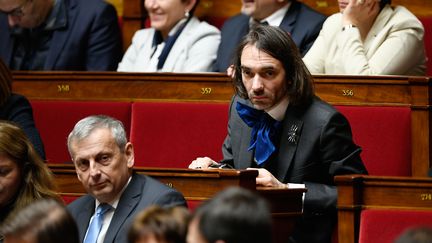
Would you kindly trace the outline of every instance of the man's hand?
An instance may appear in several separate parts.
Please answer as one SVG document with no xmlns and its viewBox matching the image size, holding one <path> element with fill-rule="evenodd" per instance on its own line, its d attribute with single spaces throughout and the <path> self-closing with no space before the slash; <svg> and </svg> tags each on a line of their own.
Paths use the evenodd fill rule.
<svg viewBox="0 0 432 243">
<path fill-rule="evenodd" d="M 258 170 L 258 175 L 256 179 L 256 184 L 258 185 L 270 187 L 287 187 L 287 185 L 281 182 L 274 177 L 268 170 L 264 169 L 250 168 L 246 168 L 249 170 Z"/>
<path fill-rule="evenodd" d="M 198 158 L 192 161 L 188 168 L 191 169 L 208 169 L 210 165 L 215 165 L 219 164 L 210 158 L 208 157 L 198 157 Z"/>
<path fill-rule="evenodd" d="M 230 78 L 234 78 L 235 74 L 235 70 L 234 65 L 230 65 L 227 69 L 227 76 L 232 77 Z"/>
</svg>

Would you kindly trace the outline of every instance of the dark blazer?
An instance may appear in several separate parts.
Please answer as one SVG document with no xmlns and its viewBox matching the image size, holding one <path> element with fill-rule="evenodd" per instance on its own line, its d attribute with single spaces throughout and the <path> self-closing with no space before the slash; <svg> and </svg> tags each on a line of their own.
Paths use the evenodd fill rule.
<svg viewBox="0 0 432 243">
<path fill-rule="evenodd" d="M 5 120 L 10 121 L 21 127 L 33 145 L 36 150 L 43 159 L 45 159 L 45 155 L 44 148 L 41 138 L 37 129 L 34 122 L 32 108 L 28 100 L 24 96 L 16 94 L 12 94 L 3 106 L 0 107 L 0 120 Z"/>
<path fill-rule="evenodd" d="M 307 190 L 304 203 L 304 216 L 296 225 L 294 237 L 299 242 L 330 242 L 331 236 L 336 219 L 336 211 L 337 191 L 333 181 L 334 175 L 347 174 L 367 173 L 360 157 L 361 149 L 353 143 L 350 125 L 344 116 L 331 106 L 318 98 L 314 98 L 311 103 L 303 106 L 288 106 L 283 122 L 277 152 L 273 157 L 272 163 L 265 166 L 279 181 L 286 183 L 306 183 Z M 251 105 L 250 102 L 236 96 L 231 103 L 228 128 L 228 134 L 223 145 L 224 163 L 228 163 L 235 168 L 240 169 L 257 166 L 253 162 L 253 151 L 248 151 L 250 141 L 251 129 L 240 118 L 235 107 L 236 101 Z M 292 132 L 294 127 L 298 128 L 296 132 Z"/>
<path fill-rule="evenodd" d="M 100 71 L 111 70 L 116 70 L 118 64 L 122 56 L 122 46 L 121 37 L 116 10 L 113 6 L 100 0 L 63 0 L 67 9 L 67 27 L 54 31 L 52 38 L 48 55 L 44 66 L 44 70 L 96 70 Z M 14 40 L 10 34 L 10 30 L 8 23 L 7 15 L 0 14 L 0 58 L 10 67 L 14 46 Z"/>
<path fill-rule="evenodd" d="M 288 32 L 298 47 L 303 57 L 304 56 L 316 39 L 326 18 L 325 16 L 308 7 L 308 6 L 295 0 L 293 0 L 289 9 L 279 27 Z M 236 46 L 240 43 L 242 38 L 249 32 L 249 22 L 250 16 L 242 14 L 239 14 L 228 19 L 224 24 L 221 30 L 221 42 L 219 46 L 215 67 L 215 71 L 221 72 L 225 72 L 230 64 L 232 63 L 232 58 L 235 54 Z"/>
<path fill-rule="evenodd" d="M 135 215 L 145 208 L 154 204 L 168 207 L 173 206 L 186 206 L 186 202 L 184 198 L 180 193 L 156 180 L 148 176 L 140 175 L 134 173 L 130 182 L 120 198 L 120 200 L 114 214 L 103 243 L 128 243 L 127 237 L 130 226 L 134 219 Z M 80 241 L 81 243 L 83 241 L 89 224 L 90 219 L 94 213 L 95 205 L 95 199 L 90 195 L 86 195 L 77 199 L 67 206 L 67 208 L 77 223 L 79 231 Z"/>
</svg>

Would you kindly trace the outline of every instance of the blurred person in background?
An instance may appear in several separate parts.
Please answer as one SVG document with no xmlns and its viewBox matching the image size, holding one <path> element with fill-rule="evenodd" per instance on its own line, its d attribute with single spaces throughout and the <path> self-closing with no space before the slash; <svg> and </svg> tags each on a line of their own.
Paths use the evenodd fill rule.
<svg viewBox="0 0 432 243">
<path fill-rule="evenodd" d="M 13 70 L 62 70 L 115 71 L 122 55 L 122 40 L 116 10 L 111 4 L 100 0 L 0 0 L 0 58 Z"/>
<path fill-rule="evenodd" d="M 365 75 L 425 75 L 426 69 L 426 58 L 423 38 L 424 34 L 424 29 L 420 21 L 408 10 L 402 6 L 391 6 L 391 0 L 338 0 L 340 12 L 332 15 L 326 20 L 320 33 L 314 44 L 303 60 L 312 74 L 342 74 Z"/>
<path fill-rule="evenodd" d="M 216 59 L 216 54 L 220 39 L 220 33 L 217 28 L 199 20 L 194 15 L 194 11 L 200 0 L 145 0 L 144 2 L 151 24 L 151 28 L 142 29 L 136 32 L 132 39 L 132 43 L 126 52 L 118 67 L 118 71 L 141 72 L 203 72 L 212 71 L 213 66 Z"/>
</svg>

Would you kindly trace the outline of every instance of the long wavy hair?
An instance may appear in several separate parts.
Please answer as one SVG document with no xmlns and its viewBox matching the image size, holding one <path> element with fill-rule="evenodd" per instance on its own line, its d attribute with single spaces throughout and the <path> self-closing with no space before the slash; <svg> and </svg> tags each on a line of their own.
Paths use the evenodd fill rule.
<svg viewBox="0 0 432 243">
<path fill-rule="evenodd" d="M 247 99 L 248 97 L 247 92 L 242 80 L 241 57 L 244 49 L 247 45 L 251 45 L 273 57 L 282 63 L 286 73 L 285 79 L 287 83 L 287 94 L 291 105 L 299 105 L 307 103 L 312 100 L 314 93 L 313 80 L 312 76 L 303 62 L 297 46 L 288 34 L 280 28 L 271 26 L 257 25 L 245 36 L 237 48 L 236 54 L 233 61 L 235 73 L 233 83 L 236 93 L 241 97 Z"/>
<path fill-rule="evenodd" d="M 53 175 L 50 170 L 36 151 L 22 129 L 12 123 L 5 121 L 0 121 L 0 153 L 9 157 L 13 162 L 17 163 L 18 167 L 21 171 L 22 176 L 19 189 L 17 193 L 13 208 L 7 217 L 8 218 L 16 214 L 21 209 L 35 201 L 42 198 L 49 198 L 54 199 L 60 202 L 62 201 L 60 197 L 56 192 L 56 188 Z"/>
<path fill-rule="evenodd" d="M 12 75 L 10 71 L 4 62 L 0 59 L 0 107 L 2 107 L 10 96 L 11 95 Z"/>
</svg>

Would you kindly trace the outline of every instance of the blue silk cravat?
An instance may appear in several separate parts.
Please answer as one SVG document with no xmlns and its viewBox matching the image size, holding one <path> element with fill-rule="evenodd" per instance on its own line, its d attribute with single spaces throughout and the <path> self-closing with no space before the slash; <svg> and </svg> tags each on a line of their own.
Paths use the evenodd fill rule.
<svg viewBox="0 0 432 243">
<path fill-rule="evenodd" d="M 104 216 L 104 215 L 108 210 L 112 208 L 109 204 L 103 203 L 104 204 L 100 204 L 97 208 L 96 213 L 89 227 L 88 232 L 85 238 L 83 243 L 96 243 L 101 229 Z"/>
<path fill-rule="evenodd" d="M 276 149 L 274 145 L 272 140 L 275 139 L 277 132 L 281 126 L 281 122 L 275 120 L 269 115 L 265 112 L 261 110 L 257 110 L 244 104 L 237 102 L 236 108 L 238 113 L 240 117 L 248 126 L 252 128 L 250 145 L 248 149 L 249 151 L 255 148 L 255 160 L 259 166 L 260 165 L 268 160 L 268 159 Z"/>
</svg>

